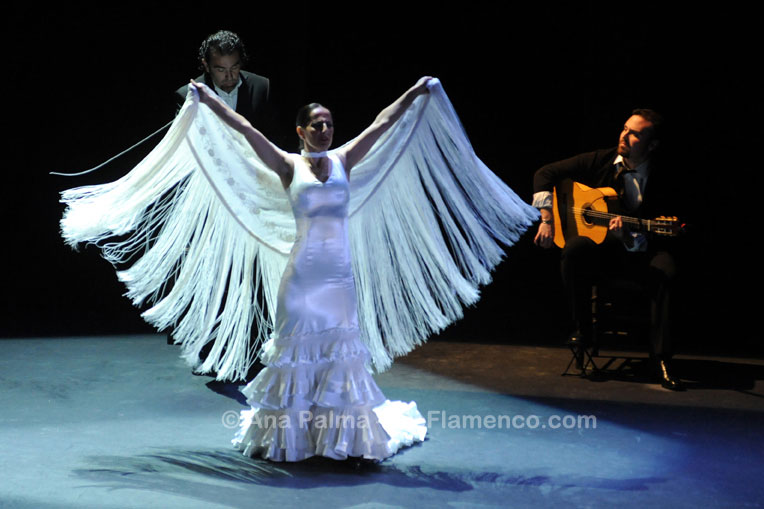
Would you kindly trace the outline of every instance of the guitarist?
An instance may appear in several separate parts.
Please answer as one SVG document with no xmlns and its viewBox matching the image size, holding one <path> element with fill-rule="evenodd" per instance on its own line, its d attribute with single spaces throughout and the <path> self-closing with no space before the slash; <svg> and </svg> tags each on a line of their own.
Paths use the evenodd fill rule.
<svg viewBox="0 0 764 509">
<path fill-rule="evenodd" d="M 584 236 L 567 237 L 561 255 L 561 270 L 566 297 L 572 314 L 573 330 L 568 343 L 583 349 L 591 342 L 592 328 L 591 301 L 591 287 L 598 277 L 616 276 L 633 278 L 646 283 L 651 297 L 650 351 L 652 364 L 657 378 L 664 387 L 671 390 L 682 390 L 681 382 L 670 374 L 668 363 L 672 353 L 669 312 L 670 287 L 676 271 L 674 258 L 644 234 L 630 231 L 620 215 L 609 220 L 608 234 L 604 242 L 598 244 Z M 586 153 L 544 166 L 535 173 L 533 205 L 541 211 L 541 222 L 533 242 L 544 249 L 553 246 L 555 227 L 552 210 L 554 188 L 561 181 L 569 179 L 594 188 L 607 187 L 615 189 L 618 195 L 614 203 L 609 204 L 609 211 L 632 216 L 643 216 L 649 201 L 659 194 L 660 173 L 654 167 L 655 154 L 660 144 L 663 119 L 657 112 L 646 109 L 636 109 L 625 122 L 617 147 Z"/>
</svg>

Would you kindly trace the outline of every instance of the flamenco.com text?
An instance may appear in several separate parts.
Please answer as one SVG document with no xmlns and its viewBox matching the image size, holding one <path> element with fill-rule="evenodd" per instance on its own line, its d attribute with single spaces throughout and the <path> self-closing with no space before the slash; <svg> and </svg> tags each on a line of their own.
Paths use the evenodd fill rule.
<svg viewBox="0 0 764 509">
<path fill-rule="evenodd" d="M 442 411 L 427 411 L 427 424 L 430 429 L 438 427 L 445 429 L 577 429 L 597 429 L 597 418 L 593 415 L 553 415 L 544 417 L 532 414 L 526 415 L 512 415 L 502 414 L 498 415 L 490 414 L 486 415 L 464 414 L 451 414 Z"/>
<path fill-rule="evenodd" d="M 597 428 L 597 419 L 595 415 L 580 415 L 572 414 L 541 416 L 533 414 L 524 415 L 492 414 L 463 414 L 449 413 L 444 410 L 431 410 L 424 415 L 427 428 L 479 430 L 503 430 L 507 429 L 526 430 L 584 430 Z M 356 418 L 351 415 L 342 415 L 332 413 L 315 415 L 309 411 L 302 411 L 291 417 L 285 414 L 277 415 L 252 415 L 246 424 L 266 428 L 310 427 L 317 429 L 339 427 L 356 427 L 360 429 L 371 426 L 366 415 Z M 222 421 L 225 428 L 237 428 L 244 422 L 238 412 L 230 411 L 224 413 Z"/>
</svg>

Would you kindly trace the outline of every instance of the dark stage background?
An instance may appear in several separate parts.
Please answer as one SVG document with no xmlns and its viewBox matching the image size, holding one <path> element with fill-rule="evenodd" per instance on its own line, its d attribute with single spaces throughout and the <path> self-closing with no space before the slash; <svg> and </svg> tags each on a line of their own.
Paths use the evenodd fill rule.
<svg viewBox="0 0 764 509">
<path fill-rule="evenodd" d="M 293 2 L 282 6 L 239 8 L 234 16 L 201 11 L 179 3 L 177 9 L 125 6 L 79 12 L 69 7 L 18 8 L 8 15 L 6 82 L 6 129 L 11 129 L 11 162 L 4 171 L 5 267 L 3 278 L 1 337 L 24 337 L 151 332 L 125 297 L 112 269 L 91 246 L 75 254 L 58 237 L 59 192 L 69 187 L 111 181 L 124 174 L 155 145 L 157 138 L 91 175 L 74 178 L 49 176 L 50 171 L 77 172 L 99 164 L 167 123 L 174 116 L 173 91 L 196 74 L 196 49 L 206 35 L 223 27 L 240 33 L 252 54 L 248 69 L 270 77 L 278 122 L 277 142 L 286 148 L 296 149 L 291 126 L 298 106 L 317 100 L 334 110 L 337 144 L 350 139 L 422 74 L 440 77 L 481 159 L 525 199 L 530 201 L 532 173 L 543 164 L 589 150 L 614 146 L 621 126 L 633 107 L 651 107 L 663 111 L 671 124 L 663 168 L 681 179 L 683 194 L 677 198 L 677 211 L 694 226 L 682 244 L 682 285 L 678 329 L 688 350 L 760 354 L 760 276 L 755 221 L 761 169 L 761 45 L 752 14 L 730 5 L 714 12 L 645 3 L 633 10 L 607 3 L 565 2 L 529 6 L 470 3 L 468 7 L 417 9 L 405 4 L 355 2 L 350 8 L 324 8 Z M 548 344 L 562 340 L 564 315 L 557 272 L 558 252 L 535 249 L 530 232 L 509 253 L 478 306 L 440 336 L 445 339 Z"/>
</svg>

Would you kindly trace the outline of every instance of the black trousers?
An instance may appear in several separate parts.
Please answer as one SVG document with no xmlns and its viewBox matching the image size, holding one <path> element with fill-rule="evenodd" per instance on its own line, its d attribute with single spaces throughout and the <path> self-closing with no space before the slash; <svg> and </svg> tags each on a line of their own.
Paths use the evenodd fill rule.
<svg viewBox="0 0 764 509">
<path fill-rule="evenodd" d="M 620 241 L 609 237 L 600 245 L 585 237 L 575 237 L 567 241 L 561 256 L 561 270 L 563 283 L 573 322 L 573 327 L 585 335 L 591 333 L 592 316 L 591 301 L 591 286 L 603 278 L 616 278 L 633 280 L 638 283 L 650 300 L 650 353 L 656 357 L 668 359 L 675 352 L 670 329 L 671 323 L 671 289 L 676 276 L 676 264 L 672 255 L 665 251 L 634 253 L 628 252 Z"/>
</svg>

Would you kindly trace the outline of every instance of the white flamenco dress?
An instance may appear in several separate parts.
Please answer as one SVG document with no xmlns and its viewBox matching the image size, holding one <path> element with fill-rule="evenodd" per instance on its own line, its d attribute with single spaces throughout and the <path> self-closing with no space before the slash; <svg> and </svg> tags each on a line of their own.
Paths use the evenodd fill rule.
<svg viewBox="0 0 764 509">
<path fill-rule="evenodd" d="M 164 138 L 140 164 L 116 182 L 65 190 L 61 200 L 68 205 L 61 222 L 63 238 L 72 246 L 93 242 L 116 268 L 134 305 L 149 305 L 141 316 L 159 329 L 170 329 L 187 362 L 204 371 L 215 371 L 220 380 L 244 378 L 263 342 L 264 371 L 243 390 L 252 406 L 234 443 L 247 454 L 291 461 L 317 454 L 337 458 L 353 456 L 381 459 L 424 436 L 424 422 L 414 405 L 386 401 L 366 369 L 387 370 L 395 356 L 404 355 L 461 316 L 463 308 L 479 300 L 479 285 L 490 282 L 490 271 L 505 257 L 502 245 L 510 247 L 538 216 L 538 211 L 524 202 L 478 159 L 440 83 L 435 80 L 429 94 L 420 96 L 353 169 L 350 183 L 335 156 L 327 183 L 319 183 L 300 159 L 296 160 L 294 179 L 286 194 L 278 177 L 261 162 L 244 137 L 227 126 L 190 90 L 187 100 Z M 200 365 L 200 352 L 210 342 L 212 347 Z"/>
<path fill-rule="evenodd" d="M 349 186 L 345 171 L 338 157 L 330 154 L 331 170 L 325 184 L 318 180 L 301 158 L 296 156 L 293 180 L 287 191 L 296 222 L 296 238 L 278 293 L 275 335 L 263 346 L 262 362 L 267 366 L 242 391 L 252 409 L 242 413 L 242 429 L 233 442 L 244 454 L 279 461 L 297 461 L 316 455 L 339 459 L 354 457 L 381 460 L 395 453 L 399 447 L 423 440 L 426 433 L 425 419 L 418 413 L 415 403 L 387 402 L 366 367 L 372 359 L 362 341 L 357 315 L 357 301 L 348 236 Z"/>
</svg>

